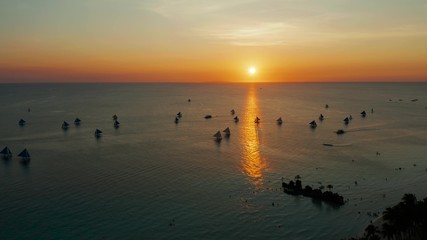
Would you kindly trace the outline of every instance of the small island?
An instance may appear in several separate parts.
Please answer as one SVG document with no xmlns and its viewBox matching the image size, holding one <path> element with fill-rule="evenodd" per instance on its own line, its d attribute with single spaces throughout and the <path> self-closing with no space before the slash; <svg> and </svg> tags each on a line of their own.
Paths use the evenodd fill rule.
<svg viewBox="0 0 427 240">
<path fill-rule="evenodd" d="M 328 185 L 329 191 L 324 191 L 323 193 L 321 189 L 314 189 L 310 186 L 306 185 L 303 189 L 302 187 L 302 183 L 298 178 L 295 182 L 291 180 L 291 181 L 288 182 L 290 183 L 282 182 L 282 186 L 284 190 L 285 193 L 292 195 L 301 195 L 315 199 L 319 200 L 335 205 L 339 206 L 344 205 L 345 202 L 343 197 L 338 194 L 331 191 L 332 185 Z"/>
</svg>

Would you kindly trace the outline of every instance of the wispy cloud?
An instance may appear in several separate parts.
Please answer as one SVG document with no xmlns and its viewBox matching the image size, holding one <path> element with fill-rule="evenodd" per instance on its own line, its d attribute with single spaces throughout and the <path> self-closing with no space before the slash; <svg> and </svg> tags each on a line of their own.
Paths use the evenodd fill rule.
<svg viewBox="0 0 427 240">
<path fill-rule="evenodd" d="M 356 39 L 377 38 L 394 36 L 398 37 L 402 36 L 425 35 L 426 31 L 421 29 L 427 24 L 420 23 L 408 25 L 411 20 L 399 21 L 399 18 L 405 19 L 409 17 L 392 7 L 393 11 L 379 14 L 374 8 L 362 8 L 356 3 L 348 3 L 355 6 L 344 7 L 340 4 L 322 4 L 317 1 L 275 0 L 225 0 L 145 0 L 140 5 L 145 9 L 151 11 L 185 28 L 200 37 L 214 43 L 223 43 L 241 46 L 264 46 L 297 44 L 324 41 L 339 41 L 352 38 Z M 393 15 L 395 19 L 383 20 Z M 415 10 L 417 5 L 408 7 Z M 417 7 L 425 7 L 424 4 Z"/>
<path fill-rule="evenodd" d="M 286 34 L 290 34 L 290 32 L 296 28 L 294 26 L 279 22 L 267 22 L 265 23 L 259 23 L 249 26 L 241 26 L 235 25 L 210 27 L 209 29 L 200 29 L 196 31 L 202 35 L 212 38 L 226 41 L 234 45 L 243 46 L 264 46 L 281 45 L 286 44 Z"/>
<path fill-rule="evenodd" d="M 217 13 L 227 9 L 232 8 L 236 6 L 248 4 L 248 3 L 257 1 L 259 0 L 218 0 L 214 1 L 208 0 L 146 0 L 141 3 L 141 6 L 154 12 L 165 17 L 183 19 L 191 17 L 206 17 L 208 13 L 208 15 Z"/>
<path fill-rule="evenodd" d="M 144 1 L 142 4 L 143 8 L 147 9 L 175 22 L 180 22 L 196 34 L 203 38 L 215 43 L 222 42 L 234 45 L 243 46 L 256 46 L 277 45 L 286 44 L 285 37 L 286 32 L 296 27 L 283 21 L 278 21 L 265 16 L 268 12 L 257 12 L 255 6 L 261 2 L 260 0 L 219 0 L 215 1 L 201 0 L 178 0 L 176 1 L 164 0 L 158 1 Z"/>
</svg>

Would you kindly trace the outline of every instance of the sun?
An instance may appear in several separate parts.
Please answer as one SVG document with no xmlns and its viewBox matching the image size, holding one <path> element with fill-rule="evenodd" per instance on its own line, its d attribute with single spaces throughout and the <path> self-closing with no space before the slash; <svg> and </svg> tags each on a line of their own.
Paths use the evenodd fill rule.
<svg viewBox="0 0 427 240">
<path fill-rule="evenodd" d="M 248 74 L 252 76 L 256 74 L 257 70 L 255 67 L 249 67 L 248 70 Z"/>
</svg>

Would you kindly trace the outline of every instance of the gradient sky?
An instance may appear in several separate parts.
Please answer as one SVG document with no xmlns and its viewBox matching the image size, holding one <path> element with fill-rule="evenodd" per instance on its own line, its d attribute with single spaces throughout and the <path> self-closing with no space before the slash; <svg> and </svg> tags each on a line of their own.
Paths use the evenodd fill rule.
<svg viewBox="0 0 427 240">
<path fill-rule="evenodd" d="M 427 1 L 421 0 L 211 0 L 0 0 L 0 82 L 86 82 L 100 81 L 130 82 L 135 81 L 158 82 L 194 82 L 265 81 L 293 82 L 297 81 L 427 81 Z M 256 66 L 258 71 L 254 77 L 247 76 L 248 66 Z"/>
</svg>

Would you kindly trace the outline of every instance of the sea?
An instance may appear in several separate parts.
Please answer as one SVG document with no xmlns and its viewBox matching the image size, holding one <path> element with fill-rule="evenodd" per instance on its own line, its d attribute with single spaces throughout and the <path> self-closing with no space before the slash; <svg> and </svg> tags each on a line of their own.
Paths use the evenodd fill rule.
<svg viewBox="0 0 427 240">
<path fill-rule="evenodd" d="M 0 159 L 0 239 L 274 239 L 338 239 L 356 236 L 386 208 L 397 204 L 404 193 L 413 193 L 421 200 L 427 196 L 427 83 L 230 83 L 224 84 L 194 83 L 141 83 L 137 84 L 113 83 L 78 83 L 72 84 L 0 84 L 0 148 L 9 147 L 14 155 L 10 160 Z M 314 188 L 330 186 L 332 191 L 343 196 L 347 203 L 340 207 L 306 197 L 289 195 L 283 192 L 282 181 L 294 180 L 298 174 L 303 184 Z M 26 164 L 16 155 L 27 148 L 32 160 Z M 117 115 L 120 127 L 114 129 L 112 115 Z M 219 130 L 224 138 L 218 143 L 213 136 Z M 64 120 L 71 124 L 67 130 L 60 128 Z M 104 132 L 98 139 L 94 135 L 95 128 Z M 227 138 L 222 131 L 228 127 L 232 132 Z M 344 125 L 343 119 L 352 115 L 349 125 Z M 79 127 L 73 124 L 75 118 L 82 119 Z M 308 125 L 314 119 L 318 126 L 313 129 Z M 178 123 L 174 122 L 178 112 L 183 113 Z M 341 128 L 346 132 L 340 136 L 334 133 Z M 27 122 L 23 127 L 17 124 L 21 118 Z M 283 118 L 283 125 L 276 124 L 279 117 Z M 324 115 L 324 121 L 318 121 L 319 114 Z M 253 121 L 257 117 L 261 118 L 258 124 Z M 366 118 L 359 114 L 366 110 Z M 236 115 L 241 121 L 233 122 Z"/>
</svg>

